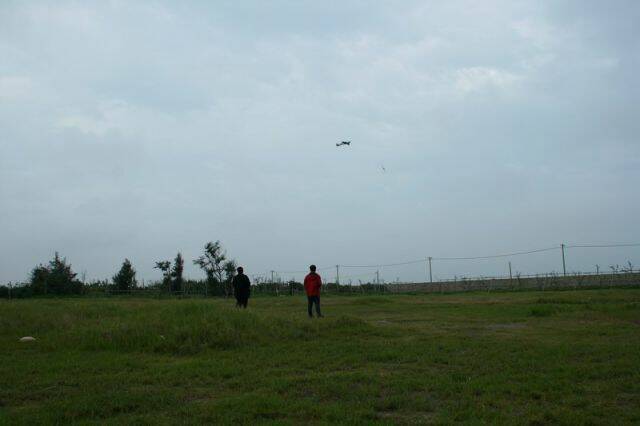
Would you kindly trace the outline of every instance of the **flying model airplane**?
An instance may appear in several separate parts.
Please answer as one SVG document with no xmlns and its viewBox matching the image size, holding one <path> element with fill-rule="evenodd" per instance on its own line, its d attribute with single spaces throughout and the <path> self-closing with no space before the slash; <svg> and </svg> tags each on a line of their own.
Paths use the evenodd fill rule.
<svg viewBox="0 0 640 426">
<path fill-rule="evenodd" d="M 341 141 L 340 143 L 336 143 L 337 148 L 338 147 L 344 145 L 350 146 L 349 145 L 351 144 L 351 141 Z"/>
</svg>

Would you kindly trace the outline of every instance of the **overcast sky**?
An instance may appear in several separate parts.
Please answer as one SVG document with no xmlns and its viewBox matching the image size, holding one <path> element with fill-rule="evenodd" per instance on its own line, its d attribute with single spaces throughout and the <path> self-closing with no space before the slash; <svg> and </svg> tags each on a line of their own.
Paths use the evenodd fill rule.
<svg viewBox="0 0 640 426">
<path fill-rule="evenodd" d="M 110 278 L 127 256 L 146 281 L 161 278 L 153 262 L 173 258 L 179 250 L 187 259 L 186 274 L 194 279 L 203 276 L 191 263 L 207 241 L 219 240 L 250 275 L 273 270 L 305 270 L 311 262 L 320 266 L 392 263 L 434 257 L 487 255 L 568 244 L 640 242 L 640 86 L 640 1 L 276 1 L 181 2 L 169 1 L 0 1 L 0 282 L 25 281 L 31 269 L 59 252 L 87 279 Z M 640 267 L 640 248 L 568 250 L 569 270 L 590 270 L 629 260 Z M 508 259 L 477 262 L 433 262 L 436 277 L 506 274 Z M 555 251 L 511 258 L 515 270 L 526 273 L 562 270 L 560 252 Z M 383 279 L 425 279 L 425 264 L 381 269 Z M 342 269 L 341 275 L 370 280 L 376 269 Z M 351 147 L 335 147 L 343 139 L 352 141 Z M 323 274 L 333 280 L 334 269 Z"/>
</svg>

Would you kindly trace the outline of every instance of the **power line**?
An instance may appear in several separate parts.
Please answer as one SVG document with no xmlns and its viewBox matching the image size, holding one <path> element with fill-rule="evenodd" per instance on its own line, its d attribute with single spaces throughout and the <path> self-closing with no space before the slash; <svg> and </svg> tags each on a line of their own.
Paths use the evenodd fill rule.
<svg viewBox="0 0 640 426">
<path fill-rule="evenodd" d="M 453 257 L 431 257 L 431 260 L 451 261 L 458 260 L 476 260 L 502 258 L 559 250 L 562 246 L 554 246 L 545 248 L 523 251 L 500 254 L 481 256 Z M 347 268 L 381 268 L 386 267 L 401 266 L 420 263 L 427 262 L 429 258 L 420 259 L 403 262 L 384 264 L 352 265 L 345 265 L 339 264 L 340 267 Z M 615 244 L 586 244 L 564 245 L 564 249 L 571 248 L 604 248 L 627 247 L 640 247 L 640 243 L 617 243 Z M 280 274 L 300 274 L 307 273 L 307 270 L 301 270 L 281 271 L 275 270 L 274 272 Z M 328 266 L 316 269 L 319 271 L 332 269 L 336 266 Z"/>
<path fill-rule="evenodd" d="M 473 260 L 482 259 L 501 258 L 529 254 L 554 250 L 561 249 L 558 245 L 557 247 L 552 247 L 540 249 L 525 251 L 509 253 L 495 255 L 483 256 L 461 257 L 433 257 L 432 260 Z"/>
<path fill-rule="evenodd" d="M 560 246 L 546 248 L 533 250 L 517 252 L 503 254 L 486 256 L 460 257 L 433 257 L 434 260 L 469 260 L 482 259 L 499 258 L 543 252 L 560 249 Z M 623 247 L 633 247 L 640 246 L 640 243 L 630 243 L 614 244 L 596 245 L 592 244 L 576 245 L 565 245 L 565 248 L 600 248 Z"/>
<path fill-rule="evenodd" d="M 640 246 L 640 243 L 623 243 L 621 244 L 603 244 L 599 245 L 595 244 L 571 245 L 567 245 L 564 247 L 569 248 L 603 248 L 624 247 L 635 247 Z"/>
</svg>

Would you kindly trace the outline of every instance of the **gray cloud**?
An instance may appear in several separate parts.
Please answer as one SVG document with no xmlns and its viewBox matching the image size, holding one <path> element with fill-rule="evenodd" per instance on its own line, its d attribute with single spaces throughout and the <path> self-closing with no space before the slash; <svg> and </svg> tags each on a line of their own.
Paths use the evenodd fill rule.
<svg viewBox="0 0 640 426">
<path fill-rule="evenodd" d="M 640 168 L 637 71 L 640 7 L 634 2 L 384 2 L 344 2 L 335 5 L 313 2 L 219 2 L 214 5 L 197 2 L 39 2 L 7 2 L 0 6 L 0 186 L 1 212 L 0 281 L 23 280 L 35 263 L 46 261 L 57 249 L 91 278 L 108 278 L 127 256 L 146 279 L 160 277 L 152 263 L 181 251 L 191 260 L 208 240 L 220 239 L 250 273 L 305 269 L 307 264 L 389 263 L 423 257 L 486 254 L 573 242 L 640 241 L 636 219 L 640 210 L 636 189 Z M 638 249 L 574 252 L 570 258 L 574 269 L 592 269 L 594 263 L 640 262 Z M 438 264 L 438 276 L 504 273 L 505 261 Z M 559 270 L 558 256 L 553 253 L 517 259 L 519 271 L 528 272 Z M 424 264 L 383 271 L 385 279 L 421 279 L 424 275 Z M 333 143 L 346 137 L 354 141 L 350 149 L 336 149 Z M 201 275 L 189 264 L 186 272 L 193 277 Z"/>
</svg>

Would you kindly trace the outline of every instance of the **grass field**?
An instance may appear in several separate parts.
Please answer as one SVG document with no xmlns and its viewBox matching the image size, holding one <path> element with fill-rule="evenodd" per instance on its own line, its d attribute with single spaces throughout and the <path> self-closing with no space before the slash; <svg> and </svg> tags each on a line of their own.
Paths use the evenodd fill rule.
<svg viewBox="0 0 640 426">
<path fill-rule="evenodd" d="M 640 422 L 640 289 L 582 291 L 331 297 L 322 298 L 325 319 L 306 319 L 306 301 L 303 297 L 253 298 L 247 311 L 235 311 L 230 300 L 50 299 L 0 302 L 0 424 L 74 423 L 182 423 L 457 423 L 560 424 L 630 424 Z M 35 335 L 37 342 L 18 343 L 19 336 Z"/>
</svg>

